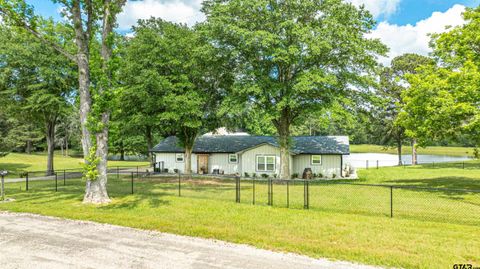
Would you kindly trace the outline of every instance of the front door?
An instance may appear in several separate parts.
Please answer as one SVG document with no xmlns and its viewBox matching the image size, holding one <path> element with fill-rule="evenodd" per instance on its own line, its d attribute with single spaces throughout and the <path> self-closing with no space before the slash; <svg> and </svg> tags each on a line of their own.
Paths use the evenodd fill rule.
<svg viewBox="0 0 480 269">
<path fill-rule="evenodd" d="M 198 169 L 197 173 L 200 174 L 204 174 L 208 173 L 208 159 L 209 155 L 207 154 L 200 154 L 202 155 L 197 155 L 198 160 L 197 169 Z"/>
</svg>

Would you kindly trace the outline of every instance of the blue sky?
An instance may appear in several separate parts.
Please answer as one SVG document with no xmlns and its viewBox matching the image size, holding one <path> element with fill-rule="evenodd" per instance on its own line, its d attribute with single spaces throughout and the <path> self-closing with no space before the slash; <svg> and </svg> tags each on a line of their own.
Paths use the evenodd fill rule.
<svg viewBox="0 0 480 269">
<path fill-rule="evenodd" d="M 437 33 L 444 32 L 446 26 L 456 26 L 464 23 L 461 15 L 466 7 L 475 7 L 480 5 L 480 0 L 361 0 L 344 0 L 357 5 L 364 5 L 374 16 L 378 22 L 377 26 L 369 36 L 378 38 L 390 48 L 389 56 L 379 60 L 387 66 L 393 57 L 406 53 L 415 53 L 426 55 L 431 51 L 429 47 L 429 33 Z M 202 0 L 139 0 L 133 1 L 129 0 L 124 8 L 124 12 L 118 18 L 120 32 L 128 33 L 131 26 L 135 24 L 138 19 L 144 19 L 153 16 L 176 22 L 186 23 L 190 25 L 205 19 L 200 10 Z M 34 5 L 37 12 L 42 15 L 59 19 L 59 7 L 48 0 L 26 0 Z"/>
</svg>

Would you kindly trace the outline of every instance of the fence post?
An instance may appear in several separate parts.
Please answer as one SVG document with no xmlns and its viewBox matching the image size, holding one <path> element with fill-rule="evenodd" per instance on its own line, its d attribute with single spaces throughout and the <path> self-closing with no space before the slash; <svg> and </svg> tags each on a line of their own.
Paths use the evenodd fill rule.
<svg viewBox="0 0 480 269">
<path fill-rule="evenodd" d="M 134 172 L 131 172 L 131 194 L 134 194 Z"/>
<path fill-rule="evenodd" d="M 255 192 L 255 178 L 252 178 L 253 190 L 253 195 L 252 202 L 253 200 L 253 205 L 255 205 L 255 195 L 256 197 Z"/>
<path fill-rule="evenodd" d="M 287 180 L 287 208 L 289 208 L 289 184 L 290 180 Z"/>
<path fill-rule="evenodd" d="M 57 172 L 55 172 L 55 192 L 59 191 L 58 190 L 58 179 Z"/>
<path fill-rule="evenodd" d="M 26 172 L 26 191 L 30 190 L 29 189 L 29 182 L 28 184 L 29 178 L 29 172 Z"/>
<path fill-rule="evenodd" d="M 239 187 L 240 183 L 239 180 L 240 182 L 240 178 L 239 176 L 235 176 L 236 193 L 236 203 L 240 203 L 240 191 Z"/>
<path fill-rule="evenodd" d="M 66 171 L 64 168 L 63 175 L 64 186 L 66 186 Z"/>
<path fill-rule="evenodd" d="M 366 160 L 366 169 L 369 169 L 369 162 L 370 161 Z"/>
<path fill-rule="evenodd" d="M 379 160 L 377 160 L 376 163 L 376 169 L 379 169 Z"/>
<path fill-rule="evenodd" d="M 137 165 L 136 170 L 137 175 L 136 173 L 138 179 L 139 173 L 139 168 Z"/>
<path fill-rule="evenodd" d="M 306 180 L 304 180 L 304 209 L 309 209 L 309 182 Z"/>
<path fill-rule="evenodd" d="M 181 177 L 179 169 L 178 172 L 178 196 L 181 196 Z"/>
<path fill-rule="evenodd" d="M 392 219 L 393 217 L 393 186 L 390 186 L 390 215 Z"/>
<path fill-rule="evenodd" d="M 5 199 L 5 191 L 4 178 L 4 174 L 2 171 L 1 176 L 1 201 L 4 201 Z"/>
<path fill-rule="evenodd" d="M 463 169 L 465 169 L 465 162 L 463 162 Z"/>
</svg>

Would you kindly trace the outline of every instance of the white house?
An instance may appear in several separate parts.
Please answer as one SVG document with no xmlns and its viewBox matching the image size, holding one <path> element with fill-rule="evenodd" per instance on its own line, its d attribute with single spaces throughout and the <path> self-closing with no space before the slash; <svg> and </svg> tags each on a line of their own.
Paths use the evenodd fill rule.
<svg viewBox="0 0 480 269">
<path fill-rule="evenodd" d="M 276 137 L 266 136 L 234 135 L 228 135 L 214 136 L 210 135 L 197 138 L 193 147 L 192 162 L 192 172 L 202 174 L 228 174 L 253 175 L 270 174 L 268 175 L 280 174 L 280 150 Z M 349 154 L 349 139 L 345 136 L 301 136 L 292 138 L 292 147 L 290 151 L 290 170 L 292 174 L 297 173 L 301 176 L 305 168 L 311 168 L 313 173 L 321 174 L 327 177 L 342 176 L 343 156 Z M 176 170 L 183 172 L 185 159 L 184 150 L 178 146 L 177 138 L 173 136 L 167 138 L 150 150 L 154 155 L 154 161 L 161 170 L 167 169 L 170 173 Z"/>
</svg>

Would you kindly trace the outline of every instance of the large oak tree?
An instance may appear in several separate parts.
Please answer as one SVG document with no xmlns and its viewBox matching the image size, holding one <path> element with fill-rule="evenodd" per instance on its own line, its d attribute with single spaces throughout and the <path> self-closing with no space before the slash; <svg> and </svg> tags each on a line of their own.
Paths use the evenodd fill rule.
<svg viewBox="0 0 480 269">
<path fill-rule="evenodd" d="M 303 1 L 289 0 L 206 0 L 203 5 L 203 10 L 207 17 L 206 27 L 214 45 L 230 53 L 237 63 L 235 84 L 225 103 L 233 106 L 227 113 L 235 113 L 232 109 L 240 108 L 240 102 L 273 117 L 272 122 L 277 130 L 281 153 L 280 178 L 290 178 L 289 157 L 291 126 L 297 120 L 314 111 L 324 109 L 350 89 L 360 89 L 368 87 L 371 82 L 369 76 L 377 65 L 376 55 L 386 53 L 386 48 L 380 41 L 366 37 L 376 23 L 364 7 L 358 8 L 351 4 L 340 0 L 307 0 Z"/>
</svg>

